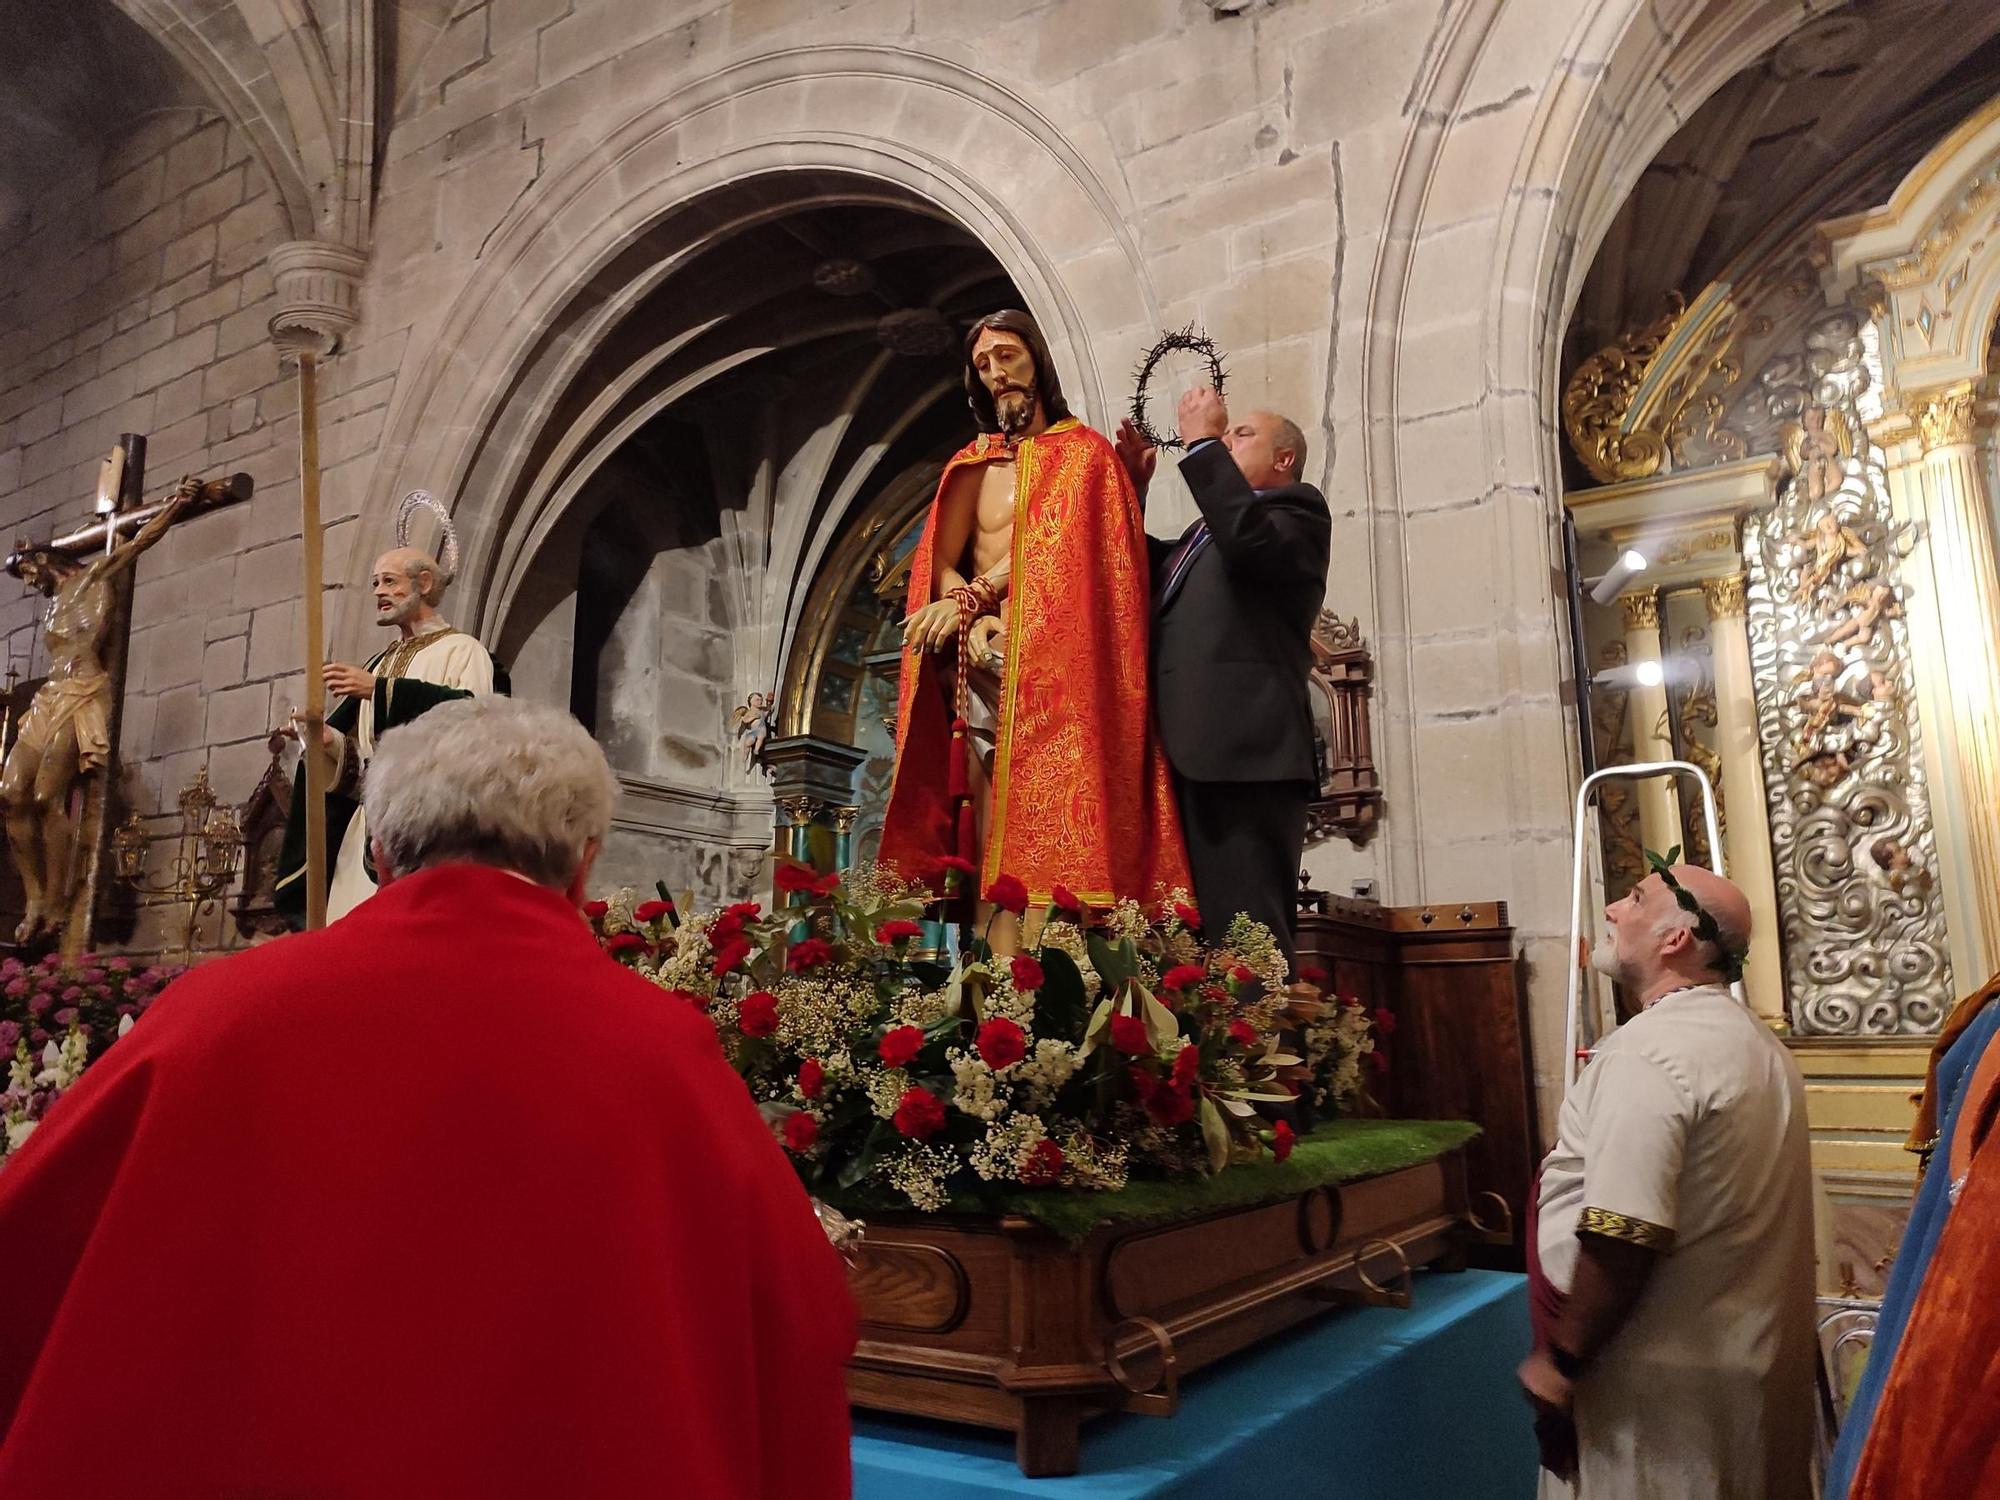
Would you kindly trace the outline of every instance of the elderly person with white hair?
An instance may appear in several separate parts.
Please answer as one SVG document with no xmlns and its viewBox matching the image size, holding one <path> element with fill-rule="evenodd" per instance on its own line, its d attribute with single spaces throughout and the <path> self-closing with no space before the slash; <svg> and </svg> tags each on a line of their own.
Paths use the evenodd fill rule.
<svg viewBox="0 0 2000 1500">
<path fill-rule="evenodd" d="M 794 1174 L 699 1011 L 603 956 L 576 908 L 612 814 L 613 778 L 583 727 L 556 710 L 487 697 L 445 705 L 385 737 L 370 772 L 366 804 L 383 890 L 342 922 L 203 965 L 168 987 L 139 1026 L 85 1074 L 0 1174 L 0 1282 L 7 1294 L 0 1362 L 0 1494 L 102 1496 L 634 1497 L 840 1497 L 850 1492 L 843 1368 L 855 1331 L 844 1274 Z M 110 1439 L 79 1438 L 108 1391 L 122 1391 Z"/>
<path fill-rule="evenodd" d="M 1811 1493 L 1814 1255 L 1808 1136 L 1803 1078 L 1786 1048 L 1732 992 L 1751 939 L 1751 912 L 1742 891 L 1716 872 L 1672 862 L 1672 853 L 1605 913 L 1608 931 L 1591 959 L 1640 1011 L 1603 1041 L 1561 1106 L 1557 1142 L 1541 1169 L 1530 1247 L 1536 1343 L 1519 1376 L 1536 1410 L 1548 1495 L 1570 1491 L 1581 1500 L 1804 1500 Z"/>
<path fill-rule="evenodd" d="M 449 624 L 440 609 L 455 572 L 457 544 L 447 522 L 446 561 L 403 544 L 377 558 L 371 578 L 377 625 L 396 629 L 397 639 L 360 666 L 331 662 L 321 668 L 326 690 L 338 700 L 322 726 L 319 752 L 325 763 L 327 846 L 331 854 L 326 920 L 336 920 L 375 893 L 377 881 L 362 802 L 363 787 L 378 737 L 450 700 L 506 690 L 504 675 L 481 642 Z M 276 874 L 274 905 L 295 928 L 304 926 L 307 906 L 304 831 L 304 764 L 295 773 L 291 812 Z"/>
</svg>

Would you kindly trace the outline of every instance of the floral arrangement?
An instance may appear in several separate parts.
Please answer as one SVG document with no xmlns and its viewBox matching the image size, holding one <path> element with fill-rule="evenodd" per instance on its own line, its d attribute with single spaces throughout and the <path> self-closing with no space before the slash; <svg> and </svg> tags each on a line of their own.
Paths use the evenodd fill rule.
<svg viewBox="0 0 2000 1500">
<path fill-rule="evenodd" d="M 0 963 L 0 1058 L 6 1059 L 5 1085 L 0 1090 L 0 1164 L 29 1137 L 51 1103 L 79 1077 L 86 1066 L 129 1030 L 179 969 L 162 966 L 139 967 L 126 957 L 85 953 L 66 963 L 56 954 L 27 965 L 12 957 Z"/>
<path fill-rule="evenodd" d="M 777 872 L 780 893 L 809 903 L 768 913 L 752 901 L 684 919 L 666 894 L 640 902 L 629 889 L 585 909 L 604 951 L 710 1018 L 722 1045 L 814 1193 L 903 1201 L 925 1210 L 977 1204 L 1012 1186 L 1115 1190 L 1133 1174 L 1210 1174 L 1237 1160 L 1288 1156 L 1297 1137 L 1283 1107 L 1336 1112 L 1362 1093 L 1362 1058 L 1386 1062 L 1360 1004 L 1325 999 L 1311 970 L 1295 985 L 1269 929 L 1240 916 L 1213 945 L 1184 893 L 1151 913 L 1130 901 L 1095 909 L 1059 887 L 1033 922 L 1022 882 L 1004 874 L 986 894 L 996 913 L 1011 913 L 1034 940 L 1013 955 L 996 955 L 983 934 L 951 965 L 926 948 L 926 915 L 941 899 L 875 865 L 832 876 L 787 864 Z M 969 866 L 947 875 L 945 899 L 971 876 Z"/>
</svg>

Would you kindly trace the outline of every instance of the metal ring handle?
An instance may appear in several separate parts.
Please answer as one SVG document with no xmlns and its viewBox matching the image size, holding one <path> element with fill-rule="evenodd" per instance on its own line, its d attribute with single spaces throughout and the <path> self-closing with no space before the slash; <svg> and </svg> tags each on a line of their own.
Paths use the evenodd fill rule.
<svg viewBox="0 0 2000 1500">
<path fill-rule="evenodd" d="M 1177 1356 L 1172 1336 L 1160 1323 L 1148 1317 L 1134 1316 L 1115 1326 L 1106 1340 L 1106 1367 L 1115 1383 L 1128 1394 L 1137 1397 L 1147 1396 L 1164 1388 L 1164 1395 L 1171 1401 L 1177 1393 Z M 1149 1386 L 1141 1387 L 1131 1378 L 1119 1349 L 1122 1334 L 1129 1328 L 1148 1335 L 1163 1361 L 1160 1377 Z"/>
<path fill-rule="evenodd" d="M 1490 1199 L 1499 1211 L 1499 1225 L 1491 1225 L 1468 1206 L 1466 1220 L 1474 1231 L 1490 1241 L 1500 1243 L 1512 1241 L 1515 1223 L 1515 1217 L 1511 1205 L 1502 1194 L 1492 1190 L 1483 1190 L 1474 1195 L 1474 1201 Z"/>
<path fill-rule="evenodd" d="M 1357 1252 L 1354 1267 L 1356 1276 L 1370 1293 L 1382 1297 L 1408 1296 L 1412 1270 L 1402 1246 L 1384 1239 L 1376 1238 L 1365 1242 Z M 1378 1246 L 1392 1254 L 1398 1265 L 1398 1272 L 1389 1285 L 1377 1282 L 1367 1271 L 1366 1260 Z"/>
</svg>

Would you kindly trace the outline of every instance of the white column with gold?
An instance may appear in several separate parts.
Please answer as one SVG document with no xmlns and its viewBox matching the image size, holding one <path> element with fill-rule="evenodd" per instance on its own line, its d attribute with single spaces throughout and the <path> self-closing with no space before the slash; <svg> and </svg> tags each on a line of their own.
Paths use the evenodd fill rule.
<svg viewBox="0 0 2000 1500">
<path fill-rule="evenodd" d="M 1716 747 L 1721 766 L 1725 814 L 1724 843 L 1728 873 L 1746 896 L 1752 913 L 1753 939 L 1744 975 L 1745 991 L 1754 1011 L 1776 1029 L 1787 1029 L 1779 921 L 1759 740 L 1757 708 L 1747 628 L 1744 574 L 1738 572 L 1703 580 L 1702 587 L 1708 620 L 1716 710 Z"/>
<path fill-rule="evenodd" d="M 1659 600 L 1653 589 L 1635 590 L 1618 596 L 1624 619 L 1628 667 L 1635 672 L 1645 662 L 1661 667 L 1662 678 L 1649 685 L 1634 677 L 1628 696 L 1634 762 L 1668 761 L 1676 758 L 1669 719 L 1669 704 L 1664 682 Z M 1663 854 L 1683 842 L 1677 789 L 1673 779 L 1662 775 L 1636 783 L 1641 837 L 1645 849 Z"/>
</svg>

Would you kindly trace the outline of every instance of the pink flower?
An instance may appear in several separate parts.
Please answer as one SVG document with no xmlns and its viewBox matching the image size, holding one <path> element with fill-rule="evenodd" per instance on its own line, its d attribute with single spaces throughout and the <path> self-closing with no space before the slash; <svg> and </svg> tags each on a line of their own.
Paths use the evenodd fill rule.
<svg viewBox="0 0 2000 1500">
<path fill-rule="evenodd" d="M 760 1038 L 768 1036 L 777 1031 L 779 1019 L 775 997 L 767 991 L 759 990 L 745 996 L 739 1006 L 739 1028 L 746 1037 Z"/>
<path fill-rule="evenodd" d="M 976 1046 L 981 1059 L 990 1067 L 996 1070 L 1007 1067 L 1022 1060 L 1026 1052 L 1026 1034 L 1016 1022 L 1004 1017 L 994 1017 L 981 1024 L 976 1035 Z"/>
<path fill-rule="evenodd" d="M 908 1066 L 922 1049 L 925 1039 L 922 1029 L 913 1025 L 904 1025 L 888 1030 L 878 1043 L 878 1054 L 884 1064 L 891 1068 L 902 1068 Z"/>
</svg>

